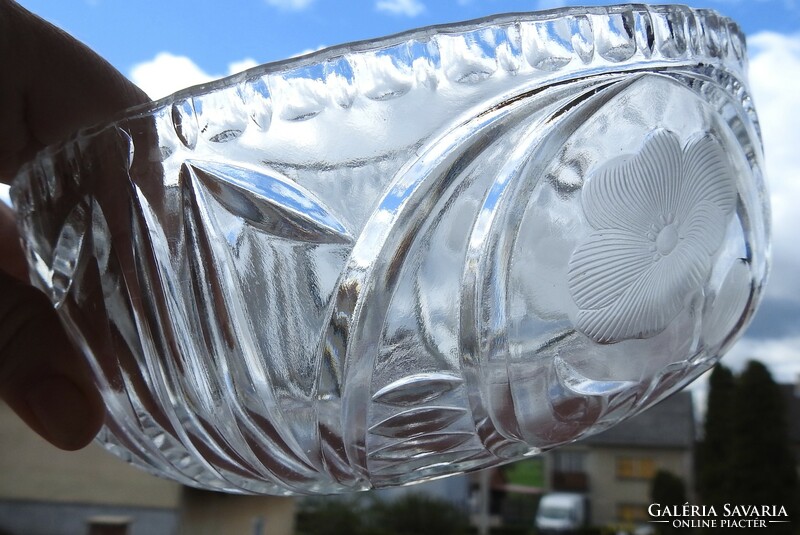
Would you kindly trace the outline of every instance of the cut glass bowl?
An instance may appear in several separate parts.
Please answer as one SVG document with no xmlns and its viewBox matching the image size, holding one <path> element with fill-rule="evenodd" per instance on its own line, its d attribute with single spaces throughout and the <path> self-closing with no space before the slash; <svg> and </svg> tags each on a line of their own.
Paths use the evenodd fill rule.
<svg viewBox="0 0 800 535">
<path fill-rule="evenodd" d="M 738 26 L 714 12 L 677 6 L 627 5 L 504 15 L 331 48 L 299 58 L 259 67 L 131 110 L 116 122 L 80 132 L 70 142 L 47 149 L 21 171 L 12 191 L 34 284 L 46 292 L 94 370 L 109 413 L 98 441 L 129 462 L 192 486 L 248 493 L 333 493 L 396 485 L 506 463 L 601 431 L 661 400 L 710 368 L 745 328 L 760 298 L 767 271 L 769 235 L 761 139 L 747 84 L 745 42 Z"/>
</svg>

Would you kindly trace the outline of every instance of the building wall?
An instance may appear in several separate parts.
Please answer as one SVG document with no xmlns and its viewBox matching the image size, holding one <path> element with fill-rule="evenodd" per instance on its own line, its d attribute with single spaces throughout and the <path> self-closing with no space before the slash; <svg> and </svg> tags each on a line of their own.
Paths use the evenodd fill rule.
<svg viewBox="0 0 800 535">
<path fill-rule="evenodd" d="M 52 446 L 29 429 L 4 403 L 0 402 L 0 533 L 18 535 L 68 535 L 88 533 L 91 519 L 99 517 L 115 517 L 128 520 L 128 535 L 175 535 L 179 516 L 177 509 L 182 491 L 181 485 L 152 476 L 132 467 L 113 456 L 94 443 L 78 452 L 64 452 Z"/>
<path fill-rule="evenodd" d="M 294 530 L 295 502 L 294 498 L 276 497 L 229 495 L 186 488 L 181 509 L 181 519 L 179 533 L 183 535 L 225 535 L 230 534 L 261 535 L 291 535 Z"/>
<path fill-rule="evenodd" d="M 687 492 L 690 493 L 693 485 L 691 479 L 692 469 L 690 452 L 686 450 L 650 448 L 624 448 L 595 447 L 588 451 L 586 470 L 589 476 L 591 510 L 593 523 L 599 525 L 613 524 L 619 522 L 620 506 L 627 506 L 632 509 L 636 506 L 646 509 L 650 502 L 651 479 L 644 477 L 618 477 L 618 461 L 623 458 L 638 461 L 645 465 L 651 460 L 654 471 L 666 470 L 683 479 Z"/>
<path fill-rule="evenodd" d="M 249 535 L 291 535 L 294 524 L 294 502 L 292 498 L 241 496 L 199 491 L 148 474 L 127 464 L 95 444 L 76 452 L 65 452 L 54 448 L 29 429 L 6 405 L 0 402 L 0 535 L 81 535 L 89 532 L 89 521 L 98 516 L 129 520 L 128 535 L 175 535 L 179 533 L 203 535 L 239 533 Z"/>
<path fill-rule="evenodd" d="M 174 509 L 180 504 L 181 485 L 152 476 L 131 466 L 110 454 L 94 443 L 77 452 L 64 452 L 52 446 L 29 429 L 4 403 L 0 402 L 0 497 L 2 501 L 14 500 L 36 502 L 51 502 L 108 505 L 122 505 L 130 507 Z"/>
<path fill-rule="evenodd" d="M 21 500 L 14 501 L 0 501 L 0 535 L 81 535 L 89 533 L 89 522 L 100 517 L 114 517 L 126 520 L 128 528 L 127 535 L 173 535 L 177 534 L 179 514 L 175 509 L 129 507 L 123 506 L 44 502 Z"/>
<path fill-rule="evenodd" d="M 548 475 L 547 486 L 548 491 L 556 490 L 587 493 L 590 504 L 590 523 L 601 526 L 619 524 L 620 506 L 627 506 L 630 512 L 637 507 L 645 511 L 650 502 L 651 478 L 618 477 L 617 465 L 619 458 L 642 461 L 651 460 L 652 473 L 661 470 L 666 470 L 681 478 L 684 482 L 688 500 L 693 501 L 693 477 L 692 454 L 690 449 L 592 445 L 578 443 L 574 445 L 562 447 L 544 455 L 545 469 Z M 581 452 L 583 456 L 582 472 L 586 475 L 587 489 L 553 489 L 553 476 L 555 469 L 555 455 L 563 452 Z"/>
</svg>

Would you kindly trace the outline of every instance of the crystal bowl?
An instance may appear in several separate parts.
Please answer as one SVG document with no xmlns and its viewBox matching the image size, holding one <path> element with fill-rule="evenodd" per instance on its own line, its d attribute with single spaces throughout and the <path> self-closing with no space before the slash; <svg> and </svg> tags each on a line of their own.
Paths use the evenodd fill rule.
<svg viewBox="0 0 800 535">
<path fill-rule="evenodd" d="M 745 328 L 762 294 L 770 245 L 759 125 L 747 87 L 745 39 L 736 24 L 712 11 L 676 6 L 628 5 L 513 14 L 413 31 L 386 38 L 334 47 L 182 91 L 47 149 L 21 171 L 11 190 L 34 283 L 49 295 L 71 335 L 90 363 L 107 405 L 107 421 L 97 440 L 128 462 L 189 485 L 244 493 L 333 493 L 397 485 L 505 463 L 596 433 L 658 402 L 710 368 Z"/>
</svg>

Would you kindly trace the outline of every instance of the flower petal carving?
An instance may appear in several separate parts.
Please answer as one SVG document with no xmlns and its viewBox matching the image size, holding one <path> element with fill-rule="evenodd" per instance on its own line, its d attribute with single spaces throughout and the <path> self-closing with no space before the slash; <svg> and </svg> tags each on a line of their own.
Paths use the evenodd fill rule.
<svg viewBox="0 0 800 535">
<path fill-rule="evenodd" d="M 576 247 L 569 264 L 567 285 L 578 308 L 576 328 L 599 343 L 611 343 L 627 339 L 651 337 L 664 330 L 684 307 L 688 296 L 700 288 L 708 277 L 712 265 L 711 258 L 721 245 L 736 198 L 733 174 L 721 144 L 708 133 L 692 139 L 682 150 L 677 137 L 669 131 L 659 130 L 646 139 L 639 153 L 612 161 L 587 179 L 582 198 L 582 206 L 588 222 L 595 230 Z"/>
<path fill-rule="evenodd" d="M 570 288 L 576 304 L 582 309 L 597 309 L 607 307 L 620 297 L 621 293 L 644 274 L 652 256 L 648 250 L 649 241 L 643 236 L 625 229 L 606 229 L 593 232 L 586 241 L 580 244 L 572 256 L 570 263 Z"/>
<path fill-rule="evenodd" d="M 353 240 L 345 228 L 313 194 L 292 181 L 253 169 L 220 162 L 188 160 L 184 164 L 192 177 L 202 183 L 216 200 L 232 213 L 252 225 L 273 235 L 297 241 L 320 243 L 348 243 Z"/>
<path fill-rule="evenodd" d="M 726 214 L 732 211 L 736 200 L 736 191 L 731 172 L 724 150 L 718 141 L 708 134 L 689 142 L 684 152 L 684 175 L 683 194 L 676 209 L 676 217 L 687 218 L 695 210 L 698 203 L 703 202 L 711 203 Z"/>
<path fill-rule="evenodd" d="M 646 234 L 650 227 L 653 214 L 657 212 L 674 210 L 679 182 L 676 178 L 681 174 L 681 147 L 673 134 L 657 133 L 643 147 L 640 153 L 634 157 L 629 156 L 614 160 L 600 170 L 586 183 L 582 195 L 582 203 L 585 214 L 591 226 L 596 229 L 627 229 Z"/>
</svg>

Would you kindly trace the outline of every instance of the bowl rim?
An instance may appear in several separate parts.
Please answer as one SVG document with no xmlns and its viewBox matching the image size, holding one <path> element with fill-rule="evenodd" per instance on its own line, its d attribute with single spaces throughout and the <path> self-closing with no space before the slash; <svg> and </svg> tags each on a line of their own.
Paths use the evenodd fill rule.
<svg viewBox="0 0 800 535">
<path fill-rule="evenodd" d="M 284 73 L 352 55 L 360 55 L 401 45 L 413 39 L 426 44 L 439 35 L 456 36 L 493 26 L 510 26 L 516 24 L 555 21 L 574 16 L 610 17 L 627 13 L 646 13 L 650 16 L 657 15 L 681 14 L 695 17 L 698 27 L 706 31 L 705 21 L 716 18 L 720 27 L 726 27 L 729 32 L 735 32 L 742 43 L 741 57 L 732 59 L 744 69 L 747 56 L 745 35 L 736 21 L 714 9 L 706 8 L 694 8 L 684 4 L 663 4 L 623 3 L 600 6 L 568 6 L 535 11 L 518 11 L 493 14 L 477 18 L 418 27 L 382 36 L 346 42 L 321 48 L 307 53 L 261 64 L 237 73 L 206 82 L 189 86 L 164 97 L 128 108 L 104 124 L 109 124 L 151 113 L 164 106 L 183 99 L 201 97 L 209 93 L 262 77 Z M 706 52 L 701 44 L 700 54 L 693 50 L 691 55 L 697 64 L 697 57 Z M 720 58 L 730 60 L 730 52 L 720 53 Z M 672 34 L 665 41 L 675 38 Z M 629 30 L 635 32 L 635 27 Z"/>
</svg>

